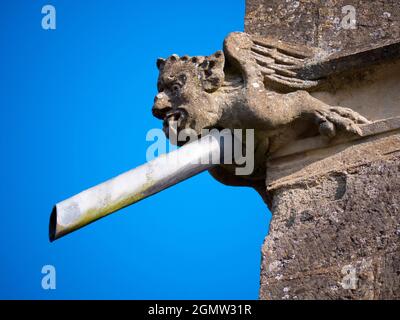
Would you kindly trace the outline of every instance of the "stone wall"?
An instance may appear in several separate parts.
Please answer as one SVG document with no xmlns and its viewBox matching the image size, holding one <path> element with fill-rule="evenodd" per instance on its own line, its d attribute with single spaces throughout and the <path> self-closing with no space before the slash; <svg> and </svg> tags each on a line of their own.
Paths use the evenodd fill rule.
<svg viewBox="0 0 400 320">
<path fill-rule="evenodd" d="M 246 0 L 245 32 L 270 37 L 298 44 L 308 45 L 330 51 L 341 50 L 356 50 L 359 46 L 372 45 L 378 45 L 400 38 L 400 8 L 398 0 L 283 0 Z M 346 16 L 347 12 L 344 8 L 347 4 L 355 7 L 356 29 L 344 29 L 341 22 Z"/>
<path fill-rule="evenodd" d="M 294 158 L 282 158 L 271 161 L 269 171 L 282 169 L 282 176 L 277 175 L 268 180 L 269 191 L 272 196 L 272 205 L 273 219 L 262 250 L 262 262 L 260 299 L 400 299 L 400 134 L 390 135 L 378 136 L 321 150 L 315 150 L 306 154 L 299 154 Z M 288 166 L 294 168 L 292 174 L 283 169 Z"/>
<path fill-rule="evenodd" d="M 267 161 L 266 191 L 273 216 L 269 233 L 263 244 L 260 295 L 260 299 L 400 299 L 400 117 L 400 59 L 369 68 L 362 73 L 339 78 L 321 91 L 311 93 L 316 97 L 329 104 L 352 108 L 374 121 L 387 119 L 365 127 L 363 138 L 354 140 L 340 139 L 333 143 L 326 143 L 317 137 L 298 141 L 280 151 Z M 398 0 L 246 0 L 245 29 L 247 33 L 278 39 L 290 43 L 310 46 L 321 49 L 325 54 L 346 57 L 369 48 L 375 48 L 400 41 L 400 8 Z M 348 12 L 343 8 L 349 4 L 355 8 L 356 27 L 348 29 L 343 27 L 342 22 Z"/>
</svg>

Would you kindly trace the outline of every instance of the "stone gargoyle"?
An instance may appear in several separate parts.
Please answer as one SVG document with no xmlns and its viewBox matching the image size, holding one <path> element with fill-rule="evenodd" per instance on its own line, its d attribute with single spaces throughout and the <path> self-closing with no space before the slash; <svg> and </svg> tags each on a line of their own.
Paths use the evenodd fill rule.
<svg viewBox="0 0 400 320">
<path fill-rule="evenodd" d="M 318 59 L 318 52 L 310 48 L 290 45 L 270 39 L 261 39 L 238 31 L 228 35 L 224 41 L 223 51 L 219 51 L 209 56 L 181 56 L 173 55 L 166 59 L 158 58 L 157 65 L 159 71 L 158 90 L 152 110 L 154 116 L 164 121 L 164 129 L 168 127 L 171 120 L 175 121 L 179 130 L 190 128 L 200 134 L 203 128 L 255 129 L 255 155 L 261 162 L 265 162 L 266 157 L 284 145 L 296 139 L 319 135 L 331 140 L 339 131 L 357 135 L 361 134 L 359 125 L 370 122 L 365 118 L 350 108 L 328 105 L 312 96 L 309 92 L 320 85 L 320 81 L 306 79 L 299 70 L 304 70 Z M 218 180 L 229 185 L 243 185 L 252 186 L 260 190 L 265 189 L 264 180 L 265 168 L 261 165 L 256 166 L 258 170 L 250 177 L 235 177 L 227 166 L 221 165 L 209 171 Z"/>
</svg>

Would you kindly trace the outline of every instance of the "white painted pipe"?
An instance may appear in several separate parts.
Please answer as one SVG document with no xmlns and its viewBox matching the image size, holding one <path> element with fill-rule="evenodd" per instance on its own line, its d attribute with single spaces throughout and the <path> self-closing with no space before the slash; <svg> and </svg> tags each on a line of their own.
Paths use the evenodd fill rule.
<svg viewBox="0 0 400 320">
<path fill-rule="evenodd" d="M 138 167 L 80 193 L 55 205 L 51 214 L 49 228 L 49 239 L 53 241 L 71 232 L 120 209 L 139 201 L 208 169 L 217 164 L 222 154 L 222 143 L 218 137 L 211 134 L 167 154 L 162 155 Z M 206 161 L 213 158 L 215 161 Z"/>
</svg>

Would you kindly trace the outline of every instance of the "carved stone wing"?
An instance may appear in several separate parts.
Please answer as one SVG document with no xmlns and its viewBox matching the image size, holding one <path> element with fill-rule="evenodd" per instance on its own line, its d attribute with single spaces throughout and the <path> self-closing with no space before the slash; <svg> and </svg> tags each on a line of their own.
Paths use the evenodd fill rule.
<svg viewBox="0 0 400 320">
<path fill-rule="evenodd" d="M 303 89 L 311 89 L 315 87 L 319 84 L 318 80 L 308 80 L 301 77 L 298 71 L 313 60 L 317 53 L 317 50 L 302 46 L 296 46 L 287 44 L 277 40 L 265 38 L 260 38 L 243 33 L 236 32 L 231 34 L 225 39 L 224 46 L 224 51 L 228 61 L 231 60 L 234 64 L 239 65 L 244 74 L 245 81 L 250 81 L 261 80 L 265 86 L 275 90 L 292 91 Z"/>
<path fill-rule="evenodd" d="M 239 32 L 235 32 L 228 35 L 224 42 L 224 50 L 227 61 L 237 66 L 242 71 L 245 83 L 263 83 L 265 87 L 275 90 L 288 92 L 298 90 L 311 90 L 317 87 L 327 79 L 341 73 L 355 72 L 378 63 L 400 58 L 400 42 L 388 42 L 375 47 L 369 45 L 350 52 L 328 53 L 316 48 L 290 44 L 274 39 L 259 37 Z"/>
<path fill-rule="evenodd" d="M 302 89 L 310 89 L 318 85 L 318 81 L 302 79 L 296 70 L 302 69 L 314 56 L 316 54 L 310 48 L 302 47 L 303 48 L 288 45 L 273 39 L 258 39 L 252 36 L 253 45 L 251 48 L 251 52 L 255 60 L 259 66 L 261 72 L 264 77 L 264 83 L 273 87 L 279 87 L 293 90 Z"/>
</svg>

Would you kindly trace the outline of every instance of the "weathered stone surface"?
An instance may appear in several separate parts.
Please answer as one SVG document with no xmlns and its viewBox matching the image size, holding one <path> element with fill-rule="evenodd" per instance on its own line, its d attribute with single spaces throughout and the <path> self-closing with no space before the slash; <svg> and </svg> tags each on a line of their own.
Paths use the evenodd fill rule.
<svg viewBox="0 0 400 320">
<path fill-rule="evenodd" d="M 322 64 L 323 58 L 318 55 L 318 51 L 299 45 L 290 45 L 271 39 L 261 38 L 238 32 L 232 32 L 225 38 L 223 50 L 208 56 L 180 57 L 175 54 L 166 59 L 158 58 L 157 65 L 159 70 L 158 87 L 159 91 L 155 98 L 152 110 L 154 116 L 163 121 L 164 130 L 167 136 L 174 135 L 179 145 L 188 141 L 179 139 L 181 132 L 185 137 L 202 135 L 204 128 L 233 129 L 254 129 L 255 171 L 244 174 L 245 178 L 228 176 L 238 167 L 231 165 L 223 166 L 227 174 L 220 174 L 222 168 L 212 169 L 212 175 L 225 184 L 243 185 L 243 179 L 250 181 L 246 184 L 253 186 L 256 179 L 263 180 L 265 176 L 265 157 L 298 138 L 321 135 L 329 139 L 341 133 L 357 136 L 361 134 L 360 126 L 371 122 L 354 110 L 337 105 L 328 105 L 308 92 L 320 86 L 323 80 L 309 80 L 299 77 L 299 71 L 319 60 Z"/>
<path fill-rule="evenodd" d="M 301 174 L 280 184 L 274 184 L 285 175 L 273 177 L 268 181 L 272 200 L 273 219 L 263 247 L 260 295 L 260 299 L 400 299 L 400 135 L 397 134 L 369 138 L 356 144 L 339 149 L 335 147 L 327 150 L 321 159 L 316 160 L 315 155 L 310 157 L 313 161 L 301 165 L 297 168 Z M 276 169 L 291 161 L 287 159 L 273 165 Z"/>
<path fill-rule="evenodd" d="M 323 86 L 310 90 L 312 95 L 327 104 L 348 107 L 374 121 L 385 119 L 363 128 L 363 139 L 336 138 L 328 142 L 321 137 L 314 137 L 290 142 L 268 157 L 266 173 L 267 197 L 273 216 L 269 233 L 263 247 L 260 299 L 400 299 L 400 208 L 400 144 L 398 119 L 387 119 L 400 116 L 399 101 L 399 70 L 400 8 L 398 0 L 297 0 L 246 0 L 245 32 L 253 35 L 270 38 L 295 45 L 304 45 L 319 51 L 314 62 L 298 71 L 298 77 L 309 80 L 327 78 Z M 348 28 L 349 9 L 348 4 L 354 8 L 355 28 Z M 363 71 L 354 73 L 353 64 L 368 67 Z M 391 57 L 391 61 L 383 63 L 383 58 Z"/>
<path fill-rule="evenodd" d="M 246 0 L 245 30 L 247 33 L 275 38 L 293 43 L 314 46 L 328 51 L 343 50 L 355 51 L 360 47 L 367 45 L 377 45 L 400 38 L 400 9 L 398 0 L 318 0 Z M 341 22 L 346 15 L 341 9 L 347 5 L 352 5 L 356 11 L 356 29 L 343 29 Z"/>
<path fill-rule="evenodd" d="M 254 187 L 270 205 L 273 215 L 270 232 L 263 247 L 260 299 L 369 299 L 400 298 L 399 242 L 400 150 L 399 124 L 400 36 L 400 11 L 397 0 L 356 1 L 338 0 L 247 0 L 245 33 L 233 32 L 225 38 L 223 50 L 209 56 L 181 57 L 174 55 L 157 61 L 159 73 L 157 94 L 152 111 L 162 122 L 167 135 L 189 132 L 198 137 L 204 128 L 233 129 L 253 129 L 255 133 L 254 153 L 256 171 L 239 178 L 233 174 L 234 165 L 220 165 L 209 171 L 218 180 L 226 184 Z M 344 27 L 343 20 L 349 12 L 348 4 L 355 10 L 355 28 Z M 267 190 L 260 185 L 266 181 Z"/>
</svg>

